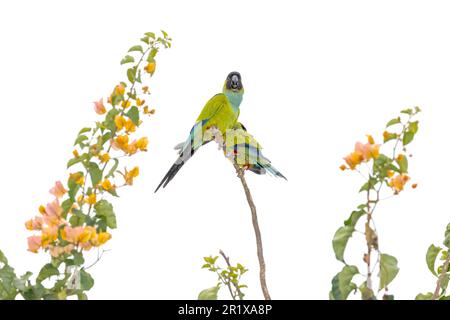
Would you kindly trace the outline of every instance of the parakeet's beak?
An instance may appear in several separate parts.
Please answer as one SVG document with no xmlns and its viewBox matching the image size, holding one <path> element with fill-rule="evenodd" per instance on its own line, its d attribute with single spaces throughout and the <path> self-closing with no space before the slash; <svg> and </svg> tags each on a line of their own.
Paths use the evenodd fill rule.
<svg viewBox="0 0 450 320">
<path fill-rule="evenodd" d="M 237 75 L 233 75 L 231 78 L 231 87 L 233 91 L 238 91 L 239 87 L 239 79 Z"/>
</svg>

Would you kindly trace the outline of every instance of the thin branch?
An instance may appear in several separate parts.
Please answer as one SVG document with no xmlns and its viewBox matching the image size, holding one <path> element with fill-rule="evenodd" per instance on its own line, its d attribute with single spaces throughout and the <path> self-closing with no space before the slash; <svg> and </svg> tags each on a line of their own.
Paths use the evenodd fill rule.
<svg viewBox="0 0 450 320">
<path fill-rule="evenodd" d="M 219 252 L 222 256 L 226 262 L 228 266 L 229 267 L 231 268 L 232 267 L 230 263 L 229 259 L 221 249 Z M 233 284 L 238 295 L 240 299 L 241 301 L 243 296 L 243 295 L 239 287 L 236 283 L 233 283 Z M 235 294 L 234 296 L 232 292 L 233 300 L 234 299 L 235 301 Z M 230 287 L 230 293 L 231 291 L 232 293 L 231 289 Z"/>
<path fill-rule="evenodd" d="M 432 300 L 435 300 L 439 298 L 440 294 L 441 287 L 446 275 L 447 274 L 450 261 L 450 255 L 448 255 L 445 261 L 440 275 L 438 279 L 436 284 L 436 288 L 432 297 Z"/>
<path fill-rule="evenodd" d="M 266 277 L 265 273 L 266 269 L 265 264 L 263 253 L 263 247 L 262 243 L 261 234 L 258 222 L 256 208 L 254 203 L 249 189 L 244 176 L 244 171 L 235 163 L 233 163 L 234 166 L 243 186 L 249 206 L 251 211 L 252 217 L 252 221 L 255 233 L 256 239 L 257 249 L 257 253 L 260 269 L 260 281 L 261 287 L 265 300 L 271 300 L 271 299 L 266 283 Z"/>
</svg>

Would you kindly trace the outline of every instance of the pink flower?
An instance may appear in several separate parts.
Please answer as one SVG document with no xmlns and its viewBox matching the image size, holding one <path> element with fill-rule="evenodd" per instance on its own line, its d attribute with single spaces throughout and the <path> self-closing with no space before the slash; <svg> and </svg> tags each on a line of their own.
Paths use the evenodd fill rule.
<svg viewBox="0 0 450 320">
<path fill-rule="evenodd" d="M 28 244 L 28 250 L 36 254 L 41 246 L 41 237 L 39 236 L 31 236 L 27 238 Z"/>
<path fill-rule="evenodd" d="M 31 231 L 32 230 L 41 230 L 44 221 L 43 221 L 42 217 L 37 216 L 35 219 L 28 220 L 25 224 L 26 228 Z"/>
<path fill-rule="evenodd" d="M 63 240 L 67 240 L 69 242 L 73 243 L 77 243 L 80 236 L 83 232 L 84 228 L 80 226 L 74 228 L 72 227 L 67 226 L 63 229 L 62 236 Z"/>
<path fill-rule="evenodd" d="M 61 198 L 67 191 L 64 187 L 60 181 L 56 181 L 58 182 L 55 182 L 55 186 L 51 189 L 48 191 L 52 194 L 57 198 Z"/>
<path fill-rule="evenodd" d="M 59 246 L 51 246 L 50 248 L 50 252 L 51 256 L 56 258 L 64 252 L 64 248 Z"/>
<path fill-rule="evenodd" d="M 53 202 L 47 204 L 45 212 L 43 215 L 44 220 L 46 224 L 50 226 L 53 225 L 59 225 L 61 221 L 62 208 L 59 204 L 59 202 L 56 198 Z"/>
<path fill-rule="evenodd" d="M 94 109 L 97 114 L 101 115 L 105 113 L 106 113 L 106 109 L 103 103 L 103 98 L 101 98 L 98 102 L 94 102 Z"/>
</svg>

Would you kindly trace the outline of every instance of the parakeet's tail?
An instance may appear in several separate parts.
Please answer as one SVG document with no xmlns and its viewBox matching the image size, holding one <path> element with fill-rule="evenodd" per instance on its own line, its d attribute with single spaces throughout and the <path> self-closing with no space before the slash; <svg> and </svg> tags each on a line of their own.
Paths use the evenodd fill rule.
<svg viewBox="0 0 450 320">
<path fill-rule="evenodd" d="M 185 163 L 182 159 L 181 161 L 181 154 L 180 157 L 172 166 L 166 174 L 158 186 L 155 191 L 155 193 L 159 190 L 161 186 L 162 186 L 164 189 L 167 185 L 174 177 Z"/>
<path fill-rule="evenodd" d="M 274 167 L 272 166 L 268 167 L 265 167 L 267 168 L 265 169 L 273 175 L 277 177 L 283 178 L 283 179 L 287 180 L 287 178 L 279 171 Z"/>
<path fill-rule="evenodd" d="M 182 143 L 183 144 L 177 144 L 175 147 L 176 150 L 179 150 L 179 157 L 166 174 L 156 189 L 155 193 L 159 190 L 161 186 L 165 188 L 170 181 L 171 181 L 181 168 L 195 153 L 199 148 L 194 146 L 192 144 Z M 203 141 L 201 146 L 207 143 L 211 141 Z"/>
</svg>

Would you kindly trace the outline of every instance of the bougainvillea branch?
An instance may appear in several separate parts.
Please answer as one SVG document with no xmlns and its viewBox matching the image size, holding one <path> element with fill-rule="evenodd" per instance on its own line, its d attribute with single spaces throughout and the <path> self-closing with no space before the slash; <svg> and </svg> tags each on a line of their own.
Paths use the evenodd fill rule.
<svg viewBox="0 0 450 320">
<path fill-rule="evenodd" d="M 360 204 L 357 208 L 336 232 L 332 242 L 336 258 L 345 264 L 342 270 L 332 279 L 332 288 L 329 295 L 330 299 L 346 299 L 350 293 L 358 288 L 364 300 L 378 298 L 374 288 L 373 273 L 378 270 L 379 283 L 377 286 L 378 292 L 384 290 L 382 299 L 393 299 L 393 295 L 388 294 L 388 285 L 396 276 L 399 271 L 396 258 L 381 251 L 379 247 L 379 238 L 374 219 L 374 212 L 381 200 L 381 193 L 385 186 L 391 195 L 397 195 L 403 190 L 410 179 L 408 172 L 408 159 L 411 155 L 406 155 L 406 147 L 413 139 L 418 130 L 418 121 L 411 121 L 420 112 L 420 108 L 416 107 L 412 109 L 406 109 L 402 111 L 400 116 L 389 121 L 383 134 L 383 144 L 377 144 L 371 135 L 367 136 L 368 142 L 364 144 L 360 142 L 356 143 L 354 151 L 344 158 L 345 164 L 340 166 L 341 170 L 355 170 L 366 179 L 358 192 L 365 192 L 364 203 Z M 356 230 L 359 219 L 365 215 L 364 232 L 367 249 L 363 256 L 363 260 L 366 266 L 366 273 L 361 273 L 356 265 L 348 265 L 344 258 L 344 254 L 347 243 Z M 365 277 L 365 280 L 359 287 L 351 280 L 358 275 Z M 367 174 L 362 173 L 360 169 L 362 164 L 366 164 Z M 389 151 L 390 146 L 392 151 L 384 153 L 380 151 L 381 147 Z M 403 150 L 398 151 L 400 144 Z M 412 189 L 418 185 L 412 184 Z"/>
<path fill-rule="evenodd" d="M 42 268 L 37 276 L 35 285 L 30 284 L 30 272 L 14 282 L 21 285 L 15 287 L 15 295 L 19 293 L 26 299 L 62 299 L 75 295 L 80 299 L 87 299 L 86 293 L 94 284 L 94 280 L 86 270 L 90 268 L 100 260 L 105 250 L 99 251 L 95 262 L 86 267 L 84 253 L 94 248 L 98 249 L 112 238 L 110 230 L 117 228 L 116 216 L 109 198 L 118 196 L 118 190 L 123 187 L 132 185 L 134 180 L 139 174 L 139 168 L 135 166 L 131 170 L 121 164 L 122 159 L 147 150 L 148 137 L 133 137 L 145 117 L 153 114 L 155 110 L 150 110 L 144 99 L 150 95 L 149 88 L 143 84 L 144 77 L 153 75 L 156 65 L 155 57 L 161 47 L 171 47 L 171 38 L 162 30 L 162 37 L 150 32 L 145 33 L 139 44 L 130 48 L 127 54 L 121 61 L 121 65 L 131 65 L 126 72 L 127 80 L 117 84 L 104 103 L 104 97 L 94 103 L 94 110 L 102 118 L 92 127 L 85 127 L 80 130 L 74 142 L 73 158 L 68 161 L 67 168 L 71 170 L 66 183 L 57 181 L 50 191 L 54 198 L 49 204 L 39 206 L 39 215 L 25 223 L 27 229 L 36 233 L 28 238 L 28 250 L 37 254 L 40 250 L 50 253 L 51 261 Z M 53 287 L 45 287 L 42 282 L 52 277 L 55 281 Z M 0 262 L 7 265 L 7 261 L 5 257 Z M 16 296 L 8 293 L 8 299 Z M 11 272 L 11 278 L 16 276 Z"/>
</svg>

